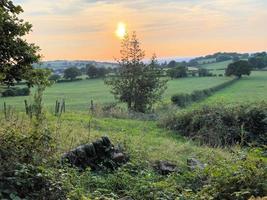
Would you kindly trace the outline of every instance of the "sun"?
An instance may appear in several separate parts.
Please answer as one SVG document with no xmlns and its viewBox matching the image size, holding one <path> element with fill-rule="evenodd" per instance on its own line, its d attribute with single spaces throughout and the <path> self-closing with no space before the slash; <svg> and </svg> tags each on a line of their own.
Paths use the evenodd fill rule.
<svg viewBox="0 0 267 200">
<path fill-rule="evenodd" d="M 123 39 L 125 36 L 127 32 L 126 30 L 126 26 L 125 23 L 121 22 L 120 21 L 117 25 L 117 27 L 116 32 L 115 32 L 117 37 L 121 39 Z"/>
</svg>

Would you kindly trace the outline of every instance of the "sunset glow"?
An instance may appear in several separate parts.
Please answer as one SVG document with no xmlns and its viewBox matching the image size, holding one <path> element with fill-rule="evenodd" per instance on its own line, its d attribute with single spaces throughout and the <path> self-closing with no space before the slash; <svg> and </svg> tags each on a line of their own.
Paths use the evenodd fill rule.
<svg viewBox="0 0 267 200">
<path fill-rule="evenodd" d="M 116 34 L 118 38 L 123 39 L 126 34 L 126 25 L 124 23 L 120 22 L 119 22 L 117 26 Z"/>
<path fill-rule="evenodd" d="M 135 1 L 99 0 L 95 1 L 79 0 L 60 0 L 56 1 L 48 0 L 14 0 L 15 3 L 21 5 L 25 11 L 22 17 L 33 24 L 33 30 L 27 39 L 31 42 L 35 43 L 41 47 L 44 60 L 63 59 L 67 59 L 112 60 L 119 55 L 120 43 L 118 39 L 123 37 L 125 33 L 135 31 L 148 58 L 154 53 L 159 57 L 169 57 L 176 56 L 185 57 L 205 55 L 220 51 L 254 52 L 266 50 L 267 44 L 267 28 L 266 24 L 267 14 L 267 0 L 218 0 L 214 1 L 204 0 L 161 0 L 155 1 L 149 0 Z"/>
</svg>

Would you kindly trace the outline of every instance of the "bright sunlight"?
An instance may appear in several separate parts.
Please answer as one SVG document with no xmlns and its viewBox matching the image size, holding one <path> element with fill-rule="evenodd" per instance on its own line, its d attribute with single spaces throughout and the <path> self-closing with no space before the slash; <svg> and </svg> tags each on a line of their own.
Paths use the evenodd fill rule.
<svg viewBox="0 0 267 200">
<path fill-rule="evenodd" d="M 116 36 L 121 39 L 125 37 L 124 36 L 126 35 L 126 26 L 123 22 L 119 22 L 117 26 L 116 32 Z"/>
</svg>

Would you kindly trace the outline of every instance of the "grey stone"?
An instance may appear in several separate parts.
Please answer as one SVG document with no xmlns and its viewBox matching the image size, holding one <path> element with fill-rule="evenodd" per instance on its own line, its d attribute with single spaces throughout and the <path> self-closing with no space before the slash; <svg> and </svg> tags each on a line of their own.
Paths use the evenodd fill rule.
<svg viewBox="0 0 267 200">
<path fill-rule="evenodd" d="M 120 148 L 116 147 L 113 146 L 108 137 L 102 137 L 102 138 L 95 141 L 89 144 L 82 145 L 75 148 L 68 152 L 63 154 L 61 158 L 61 163 L 63 164 L 67 164 L 73 167 L 76 167 L 82 170 L 88 167 L 89 167 L 93 170 L 100 170 L 108 168 L 109 169 L 115 169 L 129 160 L 129 158 Z"/>
<path fill-rule="evenodd" d="M 174 172 L 178 172 L 179 171 L 176 165 L 167 161 L 156 161 L 154 165 L 153 166 L 153 167 L 156 171 L 162 175 L 167 175 Z"/>
</svg>

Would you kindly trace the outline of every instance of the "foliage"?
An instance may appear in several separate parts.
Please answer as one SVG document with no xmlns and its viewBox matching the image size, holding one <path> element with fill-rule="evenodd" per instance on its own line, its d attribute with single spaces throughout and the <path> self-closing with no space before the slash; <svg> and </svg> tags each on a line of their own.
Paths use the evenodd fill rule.
<svg viewBox="0 0 267 200">
<path fill-rule="evenodd" d="M 71 67 L 64 70 L 64 78 L 72 80 L 74 80 L 76 77 L 81 75 L 81 71 L 76 67 Z"/>
<path fill-rule="evenodd" d="M 199 77 L 204 77 L 213 75 L 206 69 L 204 68 L 199 68 L 198 71 Z"/>
<path fill-rule="evenodd" d="M 172 78 L 178 78 L 187 77 L 187 68 L 184 66 L 177 66 L 173 68 L 172 68 L 167 71 L 168 76 L 170 76 Z"/>
<path fill-rule="evenodd" d="M 56 82 L 61 78 L 61 76 L 57 74 L 52 74 L 48 79 L 48 80 Z"/>
<path fill-rule="evenodd" d="M 98 68 L 91 64 L 88 64 L 86 67 L 86 71 L 87 69 L 86 74 L 87 74 L 89 78 L 94 78 L 105 77 L 105 75 L 106 75 L 108 71 L 103 67 Z"/>
<path fill-rule="evenodd" d="M 243 77 L 242 76 L 242 75 L 246 75 L 249 76 L 251 72 L 251 66 L 250 66 L 248 61 L 240 60 L 241 61 L 237 61 L 228 65 L 227 69 L 225 71 L 226 76 L 230 76 L 233 75 L 239 78 Z"/>
<path fill-rule="evenodd" d="M 8 88 L 2 92 L 2 96 L 4 97 L 17 96 L 26 96 L 30 95 L 30 89 L 27 87 L 22 88 L 16 87 L 12 87 Z"/>
<path fill-rule="evenodd" d="M 197 199 L 212 199 L 216 200 L 227 199 L 246 200 L 253 196 L 263 196 L 267 193 L 266 177 L 267 179 L 266 167 L 265 163 L 260 160 L 256 160 L 246 157 L 246 155 L 240 155 L 230 160 L 217 160 L 213 165 L 209 165 L 205 170 L 203 174 L 204 177 L 207 177 L 205 184 L 197 194 Z"/>
<path fill-rule="evenodd" d="M 20 81 L 23 79 L 28 81 L 33 77 L 26 75 L 33 70 L 32 64 L 38 62 L 41 56 L 38 53 L 39 49 L 36 45 L 28 43 L 24 38 L 31 30 L 32 26 L 31 24 L 22 20 L 18 18 L 18 15 L 24 11 L 20 6 L 16 6 L 10 1 L 6 0 L 2 0 L 0 3 L 0 45 L 0 83 L 3 83 L 7 85 L 12 85 L 16 82 Z"/>
<path fill-rule="evenodd" d="M 267 56 L 266 52 L 261 52 L 263 53 L 258 53 L 251 55 L 253 56 L 249 58 L 248 61 L 252 68 L 261 69 L 265 68 L 266 66 L 267 68 Z"/>
<path fill-rule="evenodd" d="M 128 109 L 138 112 L 145 112 L 151 109 L 152 105 L 161 98 L 161 96 L 166 88 L 166 81 L 161 79 L 163 71 L 157 67 L 156 57 L 154 56 L 149 64 L 145 64 L 141 61 L 144 59 L 144 51 L 140 48 L 140 44 L 137 38 L 135 33 L 133 33 L 132 37 L 126 36 L 122 42 L 121 57 L 119 61 L 119 67 L 116 76 L 106 80 L 106 84 L 110 85 L 112 92 L 116 98 L 123 102 L 127 103 Z"/>
<path fill-rule="evenodd" d="M 267 143 L 266 137 L 267 131 L 267 104 L 263 102 L 262 103 L 246 104 L 227 106 L 223 105 L 205 106 L 195 109 L 187 111 L 182 111 L 173 116 L 169 116 L 162 120 L 160 124 L 165 127 L 177 131 L 183 135 L 199 141 L 202 143 L 212 146 L 230 146 L 238 143 L 242 146 L 255 145 L 266 145 Z"/>
<path fill-rule="evenodd" d="M 176 105 L 181 107 L 185 107 L 190 104 L 204 99 L 212 95 L 212 94 L 229 86 L 236 82 L 239 79 L 234 79 L 216 86 L 206 89 L 200 90 L 196 90 L 189 94 L 184 93 L 176 94 L 171 97 L 171 101 Z"/>
</svg>

